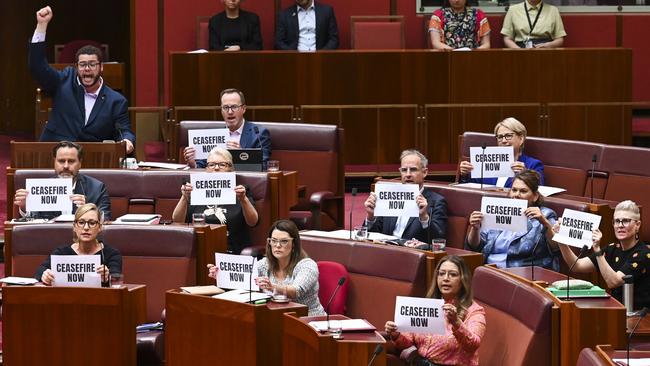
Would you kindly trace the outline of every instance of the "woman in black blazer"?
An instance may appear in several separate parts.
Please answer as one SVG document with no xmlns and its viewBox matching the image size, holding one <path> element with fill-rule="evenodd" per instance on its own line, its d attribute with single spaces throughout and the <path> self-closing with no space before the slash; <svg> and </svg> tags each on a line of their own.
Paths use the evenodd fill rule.
<svg viewBox="0 0 650 366">
<path fill-rule="evenodd" d="M 260 23 L 258 15 L 240 9 L 240 4 L 241 0 L 221 0 L 224 4 L 225 10 L 213 16 L 209 22 L 209 50 L 216 50 L 234 51 L 245 50 L 262 50 L 262 39 L 260 29 Z"/>
</svg>

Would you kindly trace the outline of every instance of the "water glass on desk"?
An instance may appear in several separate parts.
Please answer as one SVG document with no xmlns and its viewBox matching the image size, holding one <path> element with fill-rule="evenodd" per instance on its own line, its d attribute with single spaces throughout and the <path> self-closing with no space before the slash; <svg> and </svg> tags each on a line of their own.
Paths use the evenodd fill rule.
<svg viewBox="0 0 650 366">
<path fill-rule="evenodd" d="M 273 298 L 274 300 L 279 302 L 283 302 L 287 301 L 286 287 L 281 285 L 278 285 L 273 287 Z"/>
<path fill-rule="evenodd" d="M 123 285 L 124 284 L 123 279 L 123 275 L 120 273 L 114 273 L 110 274 L 110 280 L 111 288 L 121 288 Z"/>
<path fill-rule="evenodd" d="M 278 160 L 269 160 L 267 164 L 267 171 L 272 172 L 276 172 L 280 170 L 280 164 Z"/>
<path fill-rule="evenodd" d="M 342 322 L 339 320 L 329 320 L 328 327 L 328 333 L 333 336 L 334 339 L 341 339 L 342 337 Z"/>
<path fill-rule="evenodd" d="M 432 240 L 432 251 L 444 251 L 446 246 L 446 239 L 438 238 L 436 238 Z"/>
<path fill-rule="evenodd" d="M 354 228 L 354 236 L 355 240 L 360 241 L 364 241 L 368 239 L 368 228 L 365 226 L 359 226 Z"/>
<path fill-rule="evenodd" d="M 192 220 L 193 226 L 204 226 L 205 224 L 205 214 L 203 213 L 193 213 L 192 216 Z"/>
</svg>

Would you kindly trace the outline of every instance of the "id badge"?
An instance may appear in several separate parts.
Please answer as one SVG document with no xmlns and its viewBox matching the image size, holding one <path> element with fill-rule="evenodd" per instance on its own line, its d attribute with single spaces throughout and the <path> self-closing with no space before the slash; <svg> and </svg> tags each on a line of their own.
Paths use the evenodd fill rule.
<svg viewBox="0 0 650 366">
<path fill-rule="evenodd" d="M 532 40 L 529 39 L 525 41 L 525 48 L 529 49 L 532 48 L 533 48 L 533 44 Z"/>
</svg>

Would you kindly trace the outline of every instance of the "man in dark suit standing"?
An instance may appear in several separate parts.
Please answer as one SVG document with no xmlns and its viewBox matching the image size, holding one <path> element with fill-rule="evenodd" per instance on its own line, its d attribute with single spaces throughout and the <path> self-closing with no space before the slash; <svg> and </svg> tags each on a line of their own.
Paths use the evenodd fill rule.
<svg viewBox="0 0 650 366">
<path fill-rule="evenodd" d="M 83 156 L 83 150 L 81 146 L 73 142 L 65 141 L 60 141 L 53 149 L 54 170 L 57 177 L 62 178 L 72 178 L 73 182 L 73 193 L 70 197 L 73 204 L 69 213 L 75 213 L 77 208 L 87 203 L 94 203 L 102 214 L 104 220 L 111 220 L 111 211 L 110 198 L 104 183 L 94 178 L 78 173 L 81 168 Z M 26 199 L 29 192 L 25 189 L 19 189 L 15 192 L 14 199 L 14 205 L 18 206 L 21 216 L 26 216 Z M 59 216 L 62 212 L 51 212 L 41 212 L 29 213 L 33 218 L 50 219 Z"/>
<path fill-rule="evenodd" d="M 419 184 L 421 194 L 415 198 L 419 209 L 419 217 L 375 217 L 374 213 L 377 197 L 372 191 L 364 204 L 367 215 L 366 222 L 368 226 L 368 231 L 392 235 L 406 240 L 415 239 L 430 245 L 433 238 L 446 238 L 447 222 L 447 203 L 443 196 L 423 187 L 424 181 L 427 175 L 428 160 L 423 154 L 416 150 L 404 150 L 400 156 L 401 165 L 399 169 L 402 183 Z"/>
<path fill-rule="evenodd" d="M 229 131 L 229 136 L 226 147 L 228 149 L 240 149 L 261 148 L 263 168 L 266 168 L 269 159 L 271 154 L 271 141 L 270 132 L 265 128 L 244 119 L 244 115 L 246 111 L 246 107 L 244 94 L 239 90 L 231 88 L 222 91 L 220 95 L 221 107 L 222 116 Z M 184 148 L 184 158 L 190 168 L 204 168 L 206 165 L 206 159 L 195 159 L 196 153 L 194 148 L 189 146 Z"/>
<path fill-rule="evenodd" d="M 276 23 L 275 48 L 279 50 L 289 50 L 308 51 L 337 49 L 339 45 L 339 38 L 336 20 L 334 12 L 331 6 L 319 3 L 312 0 L 296 0 L 296 5 L 293 5 L 280 12 Z"/>
<path fill-rule="evenodd" d="M 135 137 L 130 127 L 127 101 L 122 95 L 105 85 L 102 76 L 103 68 L 101 50 L 91 46 L 84 46 L 77 52 L 75 65 L 59 71 L 49 66 L 45 53 L 46 48 L 45 39 L 47 26 L 53 16 L 52 10 L 49 6 L 39 10 L 36 14 L 37 25 L 29 47 L 29 68 L 35 80 L 40 84 L 44 91 L 52 97 L 52 111 L 40 139 L 42 141 L 78 141 L 99 142 L 106 140 L 125 141 L 128 154 L 134 150 Z"/>
</svg>

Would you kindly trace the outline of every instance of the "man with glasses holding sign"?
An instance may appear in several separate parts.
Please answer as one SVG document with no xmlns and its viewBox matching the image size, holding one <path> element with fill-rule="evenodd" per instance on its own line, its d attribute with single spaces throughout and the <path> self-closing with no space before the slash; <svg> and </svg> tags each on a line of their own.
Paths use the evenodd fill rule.
<svg viewBox="0 0 650 366">
<path fill-rule="evenodd" d="M 59 71 L 49 66 L 45 53 L 46 49 L 45 38 L 47 26 L 53 16 L 52 9 L 48 6 L 39 10 L 36 14 L 37 25 L 29 47 L 29 68 L 33 77 L 52 98 L 52 110 L 41 136 L 40 141 L 76 141 L 99 142 L 106 140 L 125 141 L 127 153 L 134 151 L 135 136 L 131 130 L 128 112 L 128 104 L 124 96 L 105 85 L 102 76 L 102 51 L 93 46 L 84 46 L 77 52 L 75 65 Z"/>
<path fill-rule="evenodd" d="M 263 169 L 265 169 L 271 153 L 271 142 L 269 130 L 244 119 L 246 108 L 244 93 L 236 89 L 224 89 L 220 95 L 222 116 L 229 132 L 229 137 L 226 143 L 227 149 L 240 149 L 261 148 L 262 152 L 262 161 Z M 200 159 L 196 159 L 196 151 L 194 147 L 189 146 L 184 149 L 184 158 L 190 168 L 204 168 L 206 165 L 206 160 Z"/>
<path fill-rule="evenodd" d="M 414 239 L 429 244 L 433 238 L 446 238 L 447 222 L 447 204 L 444 197 L 422 186 L 427 175 L 427 168 L 428 160 L 423 154 L 416 150 L 404 150 L 401 155 L 401 165 L 399 169 L 401 176 L 401 183 L 406 184 L 417 184 L 420 192 L 415 198 L 418 209 L 418 217 L 395 216 L 391 217 L 376 217 L 375 213 L 378 197 L 375 192 L 371 192 L 364 204 L 367 214 L 366 223 L 370 232 L 378 232 L 407 240 Z"/>
</svg>

